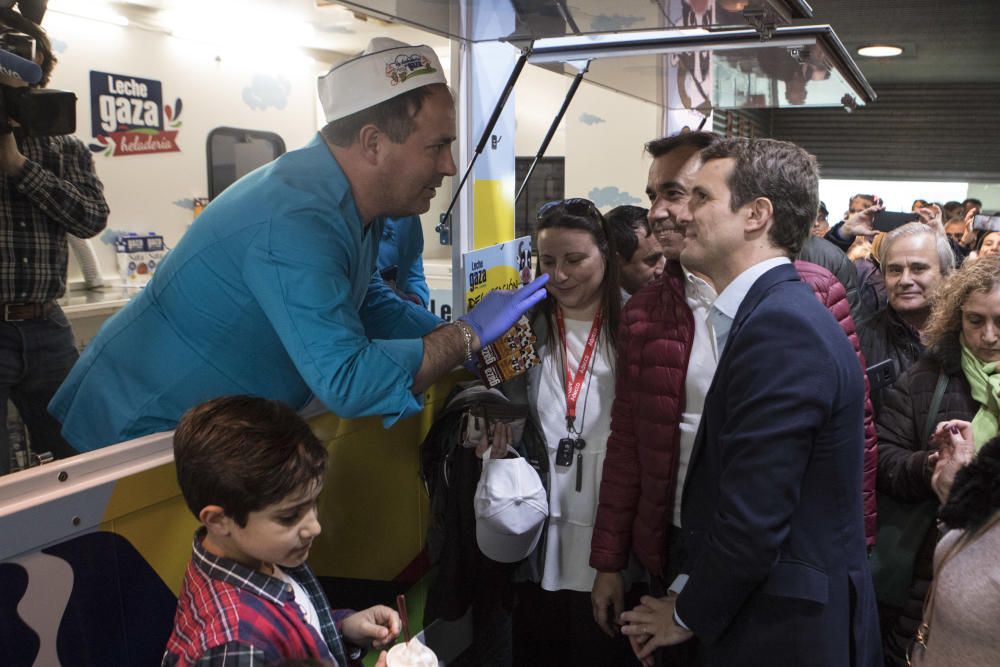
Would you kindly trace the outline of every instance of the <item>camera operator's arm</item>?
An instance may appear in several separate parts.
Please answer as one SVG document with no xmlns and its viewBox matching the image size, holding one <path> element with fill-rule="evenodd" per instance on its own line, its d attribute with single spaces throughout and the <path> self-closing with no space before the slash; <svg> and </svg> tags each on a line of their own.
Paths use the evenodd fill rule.
<svg viewBox="0 0 1000 667">
<path fill-rule="evenodd" d="M 91 153 L 84 144 L 72 136 L 60 136 L 43 139 L 52 143 L 45 151 L 56 152 L 58 174 L 32 158 L 42 159 L 42 149 L 27 148 L 22 154 L 12 133 L 0 136 L 0 170 L 9 177 L 14 187 L 40 209 L 50 221 L 60 226 L 63 230 L 80 238 L 90 238 L 106 227 L 109 210 L 103 194 L 103 187 L 95 172 Z"/>
</svg>

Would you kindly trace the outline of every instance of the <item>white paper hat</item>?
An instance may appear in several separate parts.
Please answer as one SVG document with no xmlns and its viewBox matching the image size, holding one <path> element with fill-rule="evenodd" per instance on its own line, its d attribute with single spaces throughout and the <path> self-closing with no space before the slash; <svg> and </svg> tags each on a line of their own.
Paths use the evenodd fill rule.
<svg viewBox="0 0 1000 667">
<path fill-rule="evenodd" d="M 534 550 L 539 540 L 548 512 L 547 496 L 538 473 L 527 461 L 519 456 L 515 458 L 491 459 L 488 450 L 483 458 L 482 472 L 477 487 L 474 502 L 477 543 L 482 553 L 492 560 L 509 563 L 524 559 Z"/>
<path fill-rule="evenodd" d="M 367 48 L 359 55 L 340 62 L 318 79 L 318 92 L 327 123 L 345 117 L 417 88 L 438 83 L 447 84 L 440 62 L 432 48 L 425 45 L 412 46 L 390 38 L 379 37 L 372 39 Z"/>
</svg>

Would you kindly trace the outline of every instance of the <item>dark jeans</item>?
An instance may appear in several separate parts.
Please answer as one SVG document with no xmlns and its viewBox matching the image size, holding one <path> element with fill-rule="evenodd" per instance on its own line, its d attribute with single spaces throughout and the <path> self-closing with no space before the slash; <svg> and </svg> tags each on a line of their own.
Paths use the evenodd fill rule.
<svg viewBox="0 0 1000 667">
<path fill-rule="evenodd" d="M 513 664 L 517 667 L 588 667 L 639 665 L 625 636 L 619 635 L 613 638 L 604 634 L 593 618 L 590 592 L 563 590 L 550 592 L 533 583 L 522 583 L 515 586 L 516 600 L 513 615 Z"/>
<path fill-rule="evenodd" d="M 6 423 L 8 398 L 13 402 L 26 426 L 33 451 L 37 453 L 50 451 L 58 460 L 78 453 L 60 436 L 60 424 L 47 412 L 48 403 L 78 358 L 72 331 L 64 313 L 57 307 L 47 318 L 17 322 L 0 322 L 0 475 L 10 472 L 10 445 Z"/>
</svg>

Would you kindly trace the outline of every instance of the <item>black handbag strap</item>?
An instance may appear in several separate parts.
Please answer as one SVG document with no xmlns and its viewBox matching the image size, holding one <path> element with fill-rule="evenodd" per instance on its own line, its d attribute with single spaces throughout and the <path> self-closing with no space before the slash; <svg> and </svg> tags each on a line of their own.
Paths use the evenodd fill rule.
<svg viewBox="0 0 1000 667">
<path fill-rule="evenodd" d="M 930 405 L 929 411 L 928 411 L 921 443 L 926 444 L 933 433 L 944 392 L 948 382 L 948 377 L 942 368 L 939 372 L 937 381 Z"/>
</svg>

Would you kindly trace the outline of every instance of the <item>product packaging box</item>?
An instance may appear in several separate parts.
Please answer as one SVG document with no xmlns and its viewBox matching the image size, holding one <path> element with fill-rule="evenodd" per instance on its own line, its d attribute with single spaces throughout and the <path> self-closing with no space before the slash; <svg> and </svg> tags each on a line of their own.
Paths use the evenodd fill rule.
<svg viewBox="0 0 1000 667">
<path fill-rule="evenodd" d="M 126 286 L 144 286 L 149 282 L 166 253 L 163 237 L 150 232 L 148 236 L 141 236 L 134 234 L 119 236 L 116 242 L 116 255 L 119 272 Z"/>
<path fill-rule="evenodd" d="M 480 350 L 477 354 L 477 365 L 485 386 L 492 388 L 525 372 L 530 368 L 540 363 L 540 359 L 534 347 L 536 337 L 527 318 L 523 315 L 518 322 L 503 336 Z"/>
</svg>

